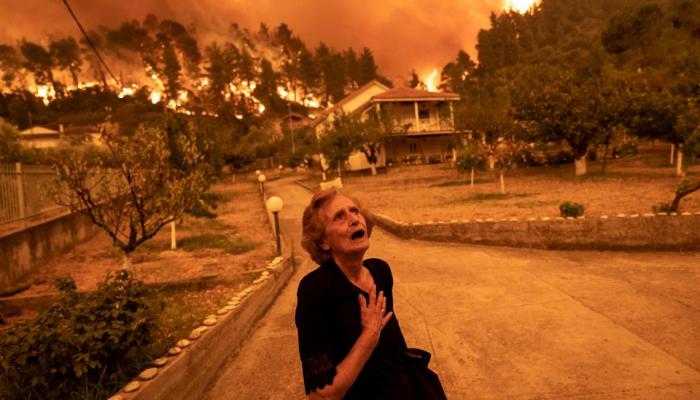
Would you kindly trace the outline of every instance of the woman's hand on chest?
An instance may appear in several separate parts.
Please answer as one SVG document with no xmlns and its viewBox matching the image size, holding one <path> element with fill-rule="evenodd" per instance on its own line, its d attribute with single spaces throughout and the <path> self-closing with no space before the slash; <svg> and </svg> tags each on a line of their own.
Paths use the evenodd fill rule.
<svg viewBox="0 0 700 400">
<path fill-rule="evenodd" d="M 360 315 L 362 330 L 359 340 L 361 340 L 367 345 L 373 348 L 377 345 L 382 330 L 393 315 L 393 312 L 386 312 L 386 298 L 383 291 L 376 293 L 376 286 L 373 282 L 368 291 L 369 295 L 367 300 L 362 294 L 358 294 L 358 299 L 360 306 Z"/>
</svg>

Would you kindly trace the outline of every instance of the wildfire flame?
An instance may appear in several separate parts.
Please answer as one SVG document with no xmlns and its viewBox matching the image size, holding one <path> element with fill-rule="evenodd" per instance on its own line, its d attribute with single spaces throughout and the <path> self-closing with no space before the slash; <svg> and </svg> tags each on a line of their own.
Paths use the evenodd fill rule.
<svg viewBox="0 0 700 400">
<path fill-rule="evenodd" d="M 541 0 L 504 0 L 503 10 L 509 10 L 516 11 L 521 14 L 523 14 L 534 7 Z"/>
<path fill-rule="evenodd" d="M 439 79 L 438 69 L 433 69 L 423 80 L 424 83 L 427 90 L 431 92 L 436 92 L 438 91 Z"/>
</svg>

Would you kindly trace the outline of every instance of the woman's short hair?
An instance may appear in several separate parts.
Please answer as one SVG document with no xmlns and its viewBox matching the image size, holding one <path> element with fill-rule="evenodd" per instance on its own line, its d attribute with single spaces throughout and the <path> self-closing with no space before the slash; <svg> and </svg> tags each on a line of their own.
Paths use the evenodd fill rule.
<svg viewBox="0 0 700 400">
<path fill-rule="evenodd" d="M 331 187 L 319 191 L 314 194 L 309 204 L 306 208 L 303 215 L 302 247 L 308 252 L 313 260 L 320 265 L 328 261 L 331 257 L 331 251 L 322 249 L 321 242 L 325 234 L 325 224 L 319 210 L 328 202 L 339 195 L 347 197 L 355 203 L 359 208 L 361 214 L 365 219 L 368 237 L 370 237 L 374 226 L 374 220 L 371 214 L 363 208 L 358 200 L 351 196 L 341 192 L 336 187 Z"/>
</svg>

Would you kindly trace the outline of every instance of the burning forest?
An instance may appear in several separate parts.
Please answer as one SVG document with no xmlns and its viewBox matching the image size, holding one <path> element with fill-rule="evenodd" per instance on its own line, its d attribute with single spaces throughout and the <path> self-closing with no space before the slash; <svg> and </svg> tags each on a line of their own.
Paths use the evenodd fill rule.
<svg viewBox="0 0 700 400">
<path fill-rule="evenodd" d="M 372 51 L 366 47 L 358 52 L 351 48 L 340 51 L 321 43 L 312 51 L 284 22 L 272 30 L 262 23 L 256 33 L 232 23 L 225 41 L 205 43 L 198 42 L 195 27 L 186 27 L 178 21 L 148 15 L 142 22 L 130 20 L 113 27 L 104 26 L 88 31 L 86 37 L 49 38 L 39 43 L 23 40 L 15 46 L 7 44 L 0 45 L 0 69 L 2 73 L 2 96 L 35 96 L 45 105 L 75 96 L 82 92 L 110 92 L 122 99 L 144 98 L 152 104 L 190 115 L 219 115 L 226 112 L 241 120 L 246 115 L 259 116 L 264 113 L 280 114 L 289 110 L 287 104 L 310 110 L 328 106 L 339 100 L 348 92 L 374 79 L 390 83 L 378 74 Z M 27 125 L 31 122 L 20 117 L 19 126 Z"/>
</svg>

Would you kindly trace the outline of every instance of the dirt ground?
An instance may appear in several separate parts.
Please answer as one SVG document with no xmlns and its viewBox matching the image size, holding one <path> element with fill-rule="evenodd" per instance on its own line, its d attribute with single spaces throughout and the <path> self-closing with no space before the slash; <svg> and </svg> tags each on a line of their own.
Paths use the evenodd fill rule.
<svg viewBox="0 0 700 400">
<path fill-rule="evenodd" d="M 132 256 L 132 267 L 139 278 L 147 282 L 157 282 L 176 281 L 216 274 L 223 277 L 264 267 L 274 255 L 274 242 L 263 206 L 252 180 L 239 179 L 236 184 L 216 184 L 212 190 L 223 197 L 216 211 L 217 217 L 213 219 L 186 217 L 176 225 L 177 240 L 181 243 L 187 238 L 204 233 L 219 234 L 250 244 L 253 249 L 239 254 L 229 254 L 220 249 L 203 246 L 192 251 L 181 249 L 170 250 L 170 226 L 163 228 L 155 238 L 144 243 Z M 47 263 L 36 275 L 35 282 L 23 295 L 33 295 L 53 291 L 52 282 L 57 277 L 69 275 L 75 280 L 79 291 L 87 291 L 95 289 L 109 273 L 122 269 L 122 252 L 111 244 L 111 240 L 106 233 L 101 232 L 95 237 Z"/>
<path fill-rule="evenodd" d="M 409 222 L 421 222 L 470 218 L 545 217 L 559 217 L 559 204 L 565 201 L 576 202 L 584 205 L 586 216 L 629 214 L 641 214 L 653 211 L 651 207 L 663 202 L 670 203 L 680 179 L 675 176 L 675 168 L 668 163 L 668 146 L 644 147 L 638 156 L 609 161 L 606 174 L 600 174 L 602 162 L 588 162 L 588 176 L 575 178 L 573 165 L 550 167 L 522 168 L 507 172 L 505 179 L 506 194 L 502 196 L 497 175 L 493 172 L 477 172 L 474 188 L 470 188 L 468 175 L 459 173 L 448 164 L 411 166 L 389 168 L 388 172 L 377 176 L 347 176 L 342 179 L 346 190 L 359 198 L 365 206 L 399 220 Z M 682 211 L 700 211 L 700 192 L 685 197 L 681 204 Z M 693 165 L 687 175 L 692 179 L 700 179 L 700 165 Z"/>
</svg>

